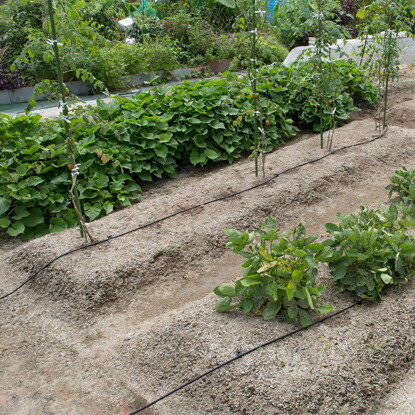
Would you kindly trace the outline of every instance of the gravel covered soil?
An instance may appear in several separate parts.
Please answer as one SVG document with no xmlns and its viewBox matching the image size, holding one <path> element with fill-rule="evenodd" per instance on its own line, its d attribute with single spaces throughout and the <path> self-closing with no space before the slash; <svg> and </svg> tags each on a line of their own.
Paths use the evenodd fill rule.
<svg viewBox="0 0 415 415">
<path fill-rule="evenodd" d="M 387 202 L 386 186 L 392 173 L 403 166 L 415 168 L 415 75 L 408 70 L 394 86 L 389 115 L 389 130 L 384 136 L 370 143 L 340 151 L 319 161 L 278 176 L 264 185 L 230 198 L 207 204 L 203 203 L 256 185 L 290 167 L 319 158 L 328 152 L 319 148 L 319 135 L 303 133 L 266 157 L 266 178 L 254 178 L 252 160 L 242 160 L 230 166 L 222 165 L 209 170 L 189 169 L 173 180 L 162 181 L 146 188 L 141 202 L 89 224 L 90 230 L 96 240 L 114 236 L 183 209 L 203 204 L 199 207 L 123 236 L 61 258 L 15 294 L 0 302 L 0 414 L 85 415 L 127 414 L 221 362 L 249 349 L 293 330 L 294 326 L 277 320 L 268 322 L 236 311 L 223 314 L 214 312 L 215 297 L 211 290 L 220 283 L 239 278 L 241 259 L 224 247 L 223 228 L 253 229 L 270 214 L 277 219 L 281 229 L 291 229 L 302 221 L 309 232 L 325 237 L 324 223 L 335 220 L 336 212 L 353 213 L 363 204 L 375 207 Z M 402 288 L 388 291 L 381 304 L 363 303 L 330 320 L 242 358 L 141 413 L 149 415 L 302 414 L 340 415 L 371 414 L 376 415 L 415 414 L 415 285 L 412 281 Z M 0 234 L 0 295 L 11 291 L 37 269 L 58 255 L 81 246 L 82 242 L 76 229 L 21 243 Z M 353 115 L 353 121 L 335 131 L 333 150 L 377 137 L 371 112 L 367 110 Z M 336 311 L 354 303 L 351 295 L 337 293 L 325 266 L 321 266 L 319 281 L 327 287 L 322 302 L 334 305 Z"/>
</svg>

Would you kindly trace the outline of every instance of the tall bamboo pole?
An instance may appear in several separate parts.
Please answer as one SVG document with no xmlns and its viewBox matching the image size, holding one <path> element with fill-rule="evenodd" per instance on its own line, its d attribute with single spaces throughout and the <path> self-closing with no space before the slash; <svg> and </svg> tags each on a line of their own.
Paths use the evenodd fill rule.
<svg viewBox="0 0 415 415">
<path fill-rule="evenodd" d="M 48 4 L 48 11 L 52 38 L 49 42 L 53 48 L 57 72 L 58 82 L 58 86 L 60 95 L 62 110 L 62 121 L 64 126 L 66 137 L 66 143 L 69 161 L 68 166 L 71 170 L 72 181 L 72 185 L 69 191 L 73 206 L 77 216 L 81 236 L 88 242 L 93 240 L 87 228 L 82 213 L 79 197 L 79 193 L 77 183 L 77 176 L 79 172 L 79 165 L 76 164 L 76 149 L 75 144 L 70 127 L 68 117 L 69 113 L 66 98 L 66 88 L 63 81 L 63 75 L 61 67 L 59 52 L 59 47 L 57 37 L 52 0 L 47 0 Z"/>
</svg>

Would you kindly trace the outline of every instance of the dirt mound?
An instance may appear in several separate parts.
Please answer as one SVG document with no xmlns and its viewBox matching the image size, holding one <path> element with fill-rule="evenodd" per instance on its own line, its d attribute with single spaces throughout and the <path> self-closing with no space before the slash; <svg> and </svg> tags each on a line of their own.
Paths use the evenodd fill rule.
<svg viewBox="0 0 415 415">
<path fill-rule="evenodd" d="M 397 125 L 406 128 L 411 129 L 415 129 L 415 99 L 408 99 L 408 101 L 397 105 L 389 110 L 388 117 L 388 125 Z"/>
<path fill-rule="evenodd" d="M 347 413 L 351 415 L 371 412 L 375 404 L 387 394 L 391 385 L 404 375 L 415 356 L 415 309 L 413 303 L 415 288 L 413 284 L 403 293 L 391 293 L 381 305 L 362 305 L 309 331 L 296 335 L 276 344 L 271 345 L 228 366 L 165 401 L 159 407 L 159 414 L 309 414 Z M 178 312 L 174 312 L 167 318 L 163 318 L 136 332 L 134 337 L 120 347 L 119 352 L 126 364 L 130 388 L 145 391 L 145 395 L 155 399 L 162 391 L 167 391 L 248 349 L 292 330 L 290 325 L 277 322 L 270 324 L 259 319 L 244 316 L 237 312 L 221 315 L 212 311 L 212 299 L 208 298 Z M 353 300 L 343 295 L 342 302 L 337 301 L 336 308 L 347 307 Z M 140 372 L 140 380 L 134 377 Z M 166 360 L 171 363 L 165 368 Z"/>
<path fill-rule="evenodd" d="M 223 228 L 251 229 L 271 213 L 282 227 L 291 229 L 301 220 L 309 232 L 325 237 L 324 223 L 335 220 L 336 212 L 350 213 L 356 211 L 360 204 L 375 206 L 387 202 L 386 186 L 393 171 L 403 166 L 414 167 L 415 131 L 405 122 L 400 124 L 396 111 L 409 108 L 415 84 L 408 73 L 402 88 L 396 83 L 389 132 L 371 143 L 347 149 L 281 175 L 277 173 L 297 165 L 320 158 L 328 153 L 320 149 L 318 135 L 302 135 L 268 156 L 266 162 L 266 178 L 254 178 L 252 160 L 243 160 L 231 166 L 221 166 L 207 171 L 198 169 L 186 172 L 177 179 L 158 183 L 147 190 L 141 202 L 92 223 L 90 229 L 97 240 L 113 236 L 190 206 L 203 205 L 140 230 L 64 257 L 50 265 L 34 281 L 0 304 L 2 326 L 0 354 L 0 413 L 20 415 L 31 413 L 70 415 L 126 414 L 213 366 L 255 346 L 292 330 L 293 326 L 277 321 L 266 322 L 237 312 L 218 314 L 213 309 L 215 299 L 212 290 L 217 284 L 240 277 L 241 260 L 224 248 Z M 398 291 L 391 291 L 380 305 L 363 304 L 314 328 L 245 357 L 154 406 L 146 415 L 253 414 L 374 414 L 397 381 L 414 367 L 415 333 L 414 282 Z M 58 255 L 82 245 L 76 229 L 23 243 L 11 242 L 2 235 L 0 255 L 1 293 L 8 292 L 22 282 L 36 269 Z M 370 118 L 349 123 L 335 132 L 334 150 L 375 138 L 374 123 Z M 325 267 L 321 267 L 320 282 L 327 286 L 323 299 L 339 310 L 353 302 L 349 295 L 338 295 Z M 202 203 L 256 185 L 274 176 L 267 184 L 218 202 Z"/>
<path fill-rule="evenodd" d="M 345 150 L 277 177 L 267 184 L 233 198 L 209 204 L 194 210 L 120 238 L 111 240 L 94 248 L 79 251 L 52 264 L 33 282 L 31 289 L 45 300 L 59 303 L 60 308 L 65 307 L 65 316 L 78 319 L 86 313 L 93 313 L 92 319 L 102 307 L 106 313 L 120 298 L 124 301 L 135 293 L 151 290 L 151 285 L 181 280 L 195 269 L 195 263 L 212 260 L 224 254 L 224 236 L 220 230 L 227 228 L 245 228 L 254 226 L 255 221 L 262 221 L 269 215 L 276 217 L 282 226 L 294 217 L 301 218 L 303 208 L 336 196 L 340 190 L 354 185 L 372 174 L 371 169 L 388 162 L 393 163 L 412 156 L 414 146 L 412 136 L 405 131 L 395 128 L 386 136 L 371 143 Z M 235 165 L 202 174 L 192 174 L 182 177 L 183 190 L 178 194 L 165 183 L 144 201 L 129 209 L 128 216 L 135 215 L 143 224 L 155 217 L 154 206 L 161 207 L 157 211 L 158 217 L 223 196 L 221 183 L 232 182 L 232 186 L 228 187 L 228 194 L 260 183 L 264 179 L 256 178 L 250 172 L 252 165 L 248 160 Z M 77 230 L 31 241 L 5 255 L 5 266 L 11 266 L 10 277 L 17 272 L 31 272 L 66 249 L 74 248 Z M 320 158 L 322 154 L 314 139 L 303 139 L 274 153 L 267 158 L 269 177 L 290 167 Z M 336 148 L 355 144 L 373 138 L 373 132 L 365 120 L 353 124 L 353 129 L 360 132 L 351 136 L 349 126 L 339 129 L 336 134 Z M 125 220 L 126 213 L 124 210 L 94 223 L 91 227 L 93 234 L 102 234 L 122 217 L 125 226 L 134 227 L 137 223 Z M 178 202 L 178 207 L 171 204 L 163 210 L 162 205 L 172 198 Z M 391 140 L 390 135 L 398 137 Z"/>
</svg>

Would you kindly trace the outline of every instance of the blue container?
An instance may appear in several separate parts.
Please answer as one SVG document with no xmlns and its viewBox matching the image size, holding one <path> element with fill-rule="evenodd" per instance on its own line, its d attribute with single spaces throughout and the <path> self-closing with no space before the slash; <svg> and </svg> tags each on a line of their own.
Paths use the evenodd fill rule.
<svg viewBox="0 0 415 415">
<path fill-rule="evenodd" d="M 268 7 L 269 11 L 268 16 L 269 21 L 272 21 L 272 16 L 274 9 L 275 5 L 284 0 L 268 0 Z"/>
</svg>

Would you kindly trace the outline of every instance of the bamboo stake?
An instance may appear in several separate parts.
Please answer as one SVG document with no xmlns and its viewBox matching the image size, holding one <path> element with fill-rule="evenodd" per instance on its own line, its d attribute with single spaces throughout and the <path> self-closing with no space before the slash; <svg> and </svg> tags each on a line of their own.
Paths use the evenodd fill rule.
<svg viewBox="0 0 415 415">
<path fill-rule="evenodd" d="M 54 10 L 52 0 L 48 0 L 48 11 L 51 29 L 52 40 L 47 41 L 52 47 L 54 52 L 57 71 L 59 93 L 61 97 L 62 115 L 62 119 L 66 136 L 66 143 L 69 161 L 68 165 L 71 169 L 72 185 L 69 192 L 75 212 L 78 218 L 79 228 L 81 236 L 87 242 L 91 242 L 93 239 L 86 226 L 82 213 L 79 197 L 79 193 L 77 183 L 77 176 L 79 173 L 79 165 L 76 164 L 76 149 L 74 140 L 70 129 L 68 116 L 69 112 L 66 100 L 66 88 L 63 81 L 63 76 L 61 67 L 56 29 L 54 17 Z"/>
</svg>

